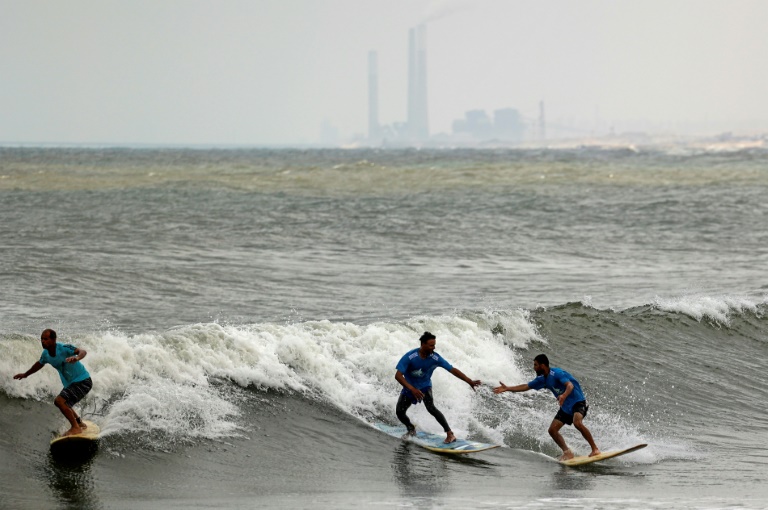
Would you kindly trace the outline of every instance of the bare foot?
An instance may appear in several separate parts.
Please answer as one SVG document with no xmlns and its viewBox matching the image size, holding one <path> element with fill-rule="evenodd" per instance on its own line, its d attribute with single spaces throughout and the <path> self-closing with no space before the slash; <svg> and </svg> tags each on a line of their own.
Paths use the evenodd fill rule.
<svg viewBox="0 0 768 510">
<path fill-rule="evenodd" d="M 563 455 L 560 456 L 558 460 L 562 461 L 567 460 L 573 459 L 575 457 L 574 456 L 573 452 L 569 449 L 564 451 Z"/>
<path fill-rule="evenodd" d="M 78 426 L 79 427 L 73 427 L 69 429 L 69 430 L 62 434 L 62 436 L 68 436 L 80 434 L 82 433 L 82 429 Z"/>
<path fill-rule="evenodd" d="M 85 421 L 81 421 L 79 424 L 80 428 L 82 429 L 86 429 L 88 428 L 86 423 Z"/>
<path fill-rule="evenodd" d="M 447 432 L 447 436 L 444 442 L 446 444 L 452 443 L 456 441 L 457 439 L 453 432 L 452 431 L 448 431 L 450 432 Z"/>
<path fill-rule="evenodd" d="M 416 429 L 414 426 L 413 428 L 409 428 L 406 433 L 401 436 L 401 439 L 406 440 L 416 435 Z"/>
<path fill-rule="evenodd" d="M 595 449 L 589 454 L 589 458 L 590 457 L 596 456 L 601 454 L 600 450 L 599 449 Z"/>
</svg>

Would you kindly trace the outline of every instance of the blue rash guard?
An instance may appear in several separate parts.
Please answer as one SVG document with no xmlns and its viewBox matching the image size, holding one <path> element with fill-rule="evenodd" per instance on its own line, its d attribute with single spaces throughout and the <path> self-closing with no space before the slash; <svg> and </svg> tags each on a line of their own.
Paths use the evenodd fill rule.
<svg viewBox="0 0 768 510">
<path fill-rule="evenodd" d="M 586 400 L 579 383 L 571 374 L 559 368 L 550 368 L 550 373 L 546 376 L 542 375 L 527 383 L 529 388 L 536 390 L 547 388 L 554 394 L 555 398 L 557 398 L 564 393 L 568 382 L 573 384 L 573 390 L 563 404 L 561 408 L 566 414 L 573 415 L 573 406 L 577 403 Z"/>
<path fill-rule="evenodd" d="M 426 359 L 422 359 L 419 354 L 419 347 L 408 352 L 401 358 L 396 367 L 404 376 L 407 382 L 420 391 L 431 387 L 431 378 L 432 374 L 437 367 L 441 367 L 448 371 L 452 370 L 453 366 L 435 352 L 430 355 Z M 410 393 L 404 387 L 403 392 Z"/>
<path fill-rule="evenodd" d="M 69 363 L 65 362 L 67 358 L 75 355 L 76 347 L 70 344 L 62 344 L 57 342 L 55 349 L 55 356 L 51 356 L 48 351 L 44 349 L 39 361 L 41 365 L 49 364 L 58 371 L 63 385 L 66 388 L 75 383 L 88 379 L 90 375 L 81 362 Z"/>
</svg>

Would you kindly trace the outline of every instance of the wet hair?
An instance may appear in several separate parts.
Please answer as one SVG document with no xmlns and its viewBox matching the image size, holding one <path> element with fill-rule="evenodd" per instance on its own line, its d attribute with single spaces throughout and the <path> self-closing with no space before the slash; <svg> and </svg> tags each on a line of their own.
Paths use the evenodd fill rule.
<svg viewBox="0 0 768 510">
<path fill-rule="evenodd" d="M 425 331 L 423 335 L 420 338 L 420 343 L 423 344 L 430 340 L 436 339 L 435 335 L 427 331 Z"/>
<path fill-rule="evenodd" d="M 47 329 L 43 331 L 43 335 L 44 334 L 47 332 L 49 333 L 50 339 L 54 341 L 57 339 L 57 335 L 55 331 L 51 329 Z"/>
<path fill-rule="evenodd" d="M 534 361 L 538 362 L 538 363 L 548 367 L 550 366 L 549 363 L 548 357 L 544 354 L 538 354 L 534 359 Z"/>
</svg>

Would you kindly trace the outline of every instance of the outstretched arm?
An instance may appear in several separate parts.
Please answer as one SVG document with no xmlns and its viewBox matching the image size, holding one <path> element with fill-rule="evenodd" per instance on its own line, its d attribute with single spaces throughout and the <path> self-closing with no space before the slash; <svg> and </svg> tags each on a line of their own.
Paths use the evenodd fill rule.
<svg viewBox="0 0 768 510">
<path fill-rule="evenodd" d="M 507 386 L 502 382 L 500 382 L 500 386 L 494 388 L 493 391 L 496 394 L 498 394 L 509 391 L 512 392 L 522 392 L 527 391 L 531 388 L 526 384 L 522 384 L 514 386 Z"/>
<path fill-rule="evenodd" d="M 451 374 L 469 384 L 474 392 L 475 388 L 481 384 L 481 380 L 472 380 L 457 368 L 453 367 L 450 371 Z"/>
<path fill-rule="evenodd" d="M 44 365 L 37 361 L 28 371 L 22 374 L 21 373 L 14 376 L 14 379 L 18 380 L 23 379 L 33 374 L 41 369 Z"/>
</svg>

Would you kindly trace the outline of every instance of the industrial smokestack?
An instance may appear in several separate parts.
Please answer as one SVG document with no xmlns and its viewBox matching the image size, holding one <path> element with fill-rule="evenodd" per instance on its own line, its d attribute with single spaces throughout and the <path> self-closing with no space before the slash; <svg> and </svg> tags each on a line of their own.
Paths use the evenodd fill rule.
<svg viewBox="0 0 768 510">
<path fill-rule="evenodd" d="M 409 72 L 408 95 L 408 131 L 413 140 L 426 140 L 429 135 L 427 97 L 426 39 L 426 26 L 423 24 L 409 30 Z"/>
</svg>

